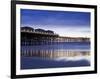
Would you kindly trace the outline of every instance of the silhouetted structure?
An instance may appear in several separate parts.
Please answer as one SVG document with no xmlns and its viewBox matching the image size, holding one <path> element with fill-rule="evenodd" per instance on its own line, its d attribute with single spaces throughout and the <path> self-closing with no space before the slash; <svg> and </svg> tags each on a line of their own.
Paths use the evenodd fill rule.
<svg viewBox="0 0 100 79">
<path fill-rule="evenodd" d="M 21 31 L 25 31 L 28 32 L 26 31 L 33 32 L 34 32 L 34 29 L 32 27 L 24 26 L 26 27 L 21 27 Z"/>
<path fill-rule="evenodd" d="M 35 45 L 48 44 L 54 43 L 54 41 L 55 41 L 58 36 L 59 38 L 59 35 L 54 33 L 53 31 L 47 30 L 48 31 L 41 29 L 35 29 L 28 27 L 21 27 L 21 45 L 26 45 L 24 46 L 31 45 Z"/>
<path fill-rule="evenodd" d="M 30 45 L 37 45 L 48 44 L 52 44 L 62 42 L 88 42 L 91 40 L 89 38 L 79 37 L 62 37 L 57 34 L 56 35 L 53 31 L 49 30 L 39 29 L 41 28 L 37 29 L 34 29 L 30 27 L 21 27 L 21 45 L 27 45 L 25 46 Z"/>
</svg>

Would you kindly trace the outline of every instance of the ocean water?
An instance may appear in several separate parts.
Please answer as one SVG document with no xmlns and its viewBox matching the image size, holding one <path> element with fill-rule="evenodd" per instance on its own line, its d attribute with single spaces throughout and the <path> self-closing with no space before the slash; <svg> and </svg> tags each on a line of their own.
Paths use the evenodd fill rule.
<svg viewBox="0 0 100 79">
<path fill-rule="evenodd" d="M 63 43 L 57 43 L 45 45 L 41 45 L 25 46 L 21 46 L 21 54 L 22 52 L 21 59 L 21 69 L 35 69 L 48 68 L 52 68 L 67 67 L 75 67 L 86 66 L 90 66 L 90 54 L 91 56 L 90 52 L 91 54 L 90 49 L 90 43 L 88 42 L 65 42 L 67 43 L 61 42 Z"/>
</svg>

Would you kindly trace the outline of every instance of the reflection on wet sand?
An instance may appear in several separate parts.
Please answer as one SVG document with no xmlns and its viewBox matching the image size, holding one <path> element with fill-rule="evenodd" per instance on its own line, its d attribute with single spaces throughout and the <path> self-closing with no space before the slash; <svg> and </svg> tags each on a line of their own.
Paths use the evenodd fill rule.
<svg viewBox="0 0 100 79">
<path fill-rule="evenodd" d="M 38 50 L 40 49 L 36 50 L 30 49 L 31 50 L 25 49 L 23 50 L 22 48 L 21 52 L 21 56 L 26 56 L 30 57 L 28 56 L 33 57 L 47 58 L 54 59 L 52 58 L 66 57 L 70 57 L 83 56 L 90 56 L 90 51 L 88 50 L 71 50 L 65 49 L 67 50 L 63 49 L 65 50 L 61 49 L 51 50 Z"/>
</svg>

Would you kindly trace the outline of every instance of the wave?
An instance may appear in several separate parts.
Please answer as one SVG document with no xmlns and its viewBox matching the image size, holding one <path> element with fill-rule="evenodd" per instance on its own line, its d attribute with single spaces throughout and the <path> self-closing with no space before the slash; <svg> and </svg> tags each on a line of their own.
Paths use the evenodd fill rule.
<svg viewBox="0 0 100 79">
<path fill-rule="evenodd" d="M 56 61 L 78 61 L 85 60 L 89 62 L 90 62 L 90 56 L 82 56 L 78 57 L 80 56 L 77 56 L 73 57 L 60 57 L 53 59 Z"/>
</svg>

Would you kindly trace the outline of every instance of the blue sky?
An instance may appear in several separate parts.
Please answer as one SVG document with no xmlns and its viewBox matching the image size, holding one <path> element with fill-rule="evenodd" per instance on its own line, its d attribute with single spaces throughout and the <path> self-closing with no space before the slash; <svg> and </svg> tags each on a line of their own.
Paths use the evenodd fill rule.
<svg viewBox="0 0 100 79">
<path fill-rule="evenodd" d="M 88 12 L 76 12 L 62 11 L 58 11 L 42 10 L 37 10 L 25 9 L 21 9 L 21 27 L 26 26 L 30 26 L 36 29 L 39 28 L 41 28 L 47 30 L 52 30 L 56 33 L 57 33 L 61 36 L 69 36 L 88 37 L 90 36 L 90 13 Z"/>
</svg>

